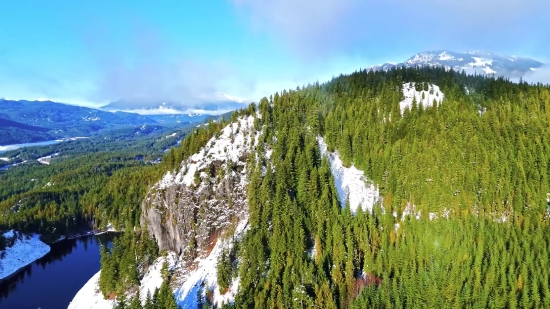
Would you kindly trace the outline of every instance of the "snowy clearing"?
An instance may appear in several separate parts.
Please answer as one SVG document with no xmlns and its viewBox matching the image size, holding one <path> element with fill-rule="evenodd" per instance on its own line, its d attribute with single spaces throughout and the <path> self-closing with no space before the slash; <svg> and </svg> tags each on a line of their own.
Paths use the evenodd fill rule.
<svg viewBox="0 0 550 309">
<path fill-rule="evenodd" d="M 321 154 L 328 157 L 330 163 L 331 169 L 342 205 L 344 206 L 348 197 L 351 211 L 355 213 L 358 207 L 361 207 L 363 211 L 367 210 L 371 212 L 375 203 L 379 200 L 379 190 L 364 176 L 364 172 L 353 166 L 346 168 L 343 164 L 337 152 L 332 153 L 327 151 L 327 146 L 324 139 L 321 137 L 317 138 Z"/>
<path fill-rule="evenodd" d="M 24 236 L 16 240 L 13 246 L 5 249 L 5 257 L 0 260 L 0 279 L 3 279 L 11 275 L 21 268 L 31 263 L 47 254 L 50 250 L 50 247 L 39 239 L 39 235 L 34 235 L 28 239 Z M 3 234 L 7 238 L 12 238 L 15 232 L 11 230 Z"/>
<path fill-rule="evenodd" d="M 434 99 L 437 104 L 442 104 L 441 103 L 444 98 L 444 94 L 440 90 L 439 86 L 431 84 L 428 87 L 428 91 L 415 91 L 415 83 L 403 83 L 403 90 L 404 100 L 400 102 L 400 108 L 402 115 L 407 107 L 409 110 L 412 106 L 413 100 L 414 98 L 419 106 L 421 103 L 424 108 L 432 106 Z"/>
</svg>

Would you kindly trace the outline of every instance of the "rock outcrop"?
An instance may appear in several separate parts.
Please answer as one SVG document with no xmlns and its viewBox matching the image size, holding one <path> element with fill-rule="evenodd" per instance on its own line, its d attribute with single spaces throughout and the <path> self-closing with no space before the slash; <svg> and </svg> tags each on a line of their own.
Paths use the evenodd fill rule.
<svg viewBox="0 0 550 309">
<path fill-rule="evenodd" d="M 198 152 L 182 162 L 179 171 L 166 173 L 158 183 L 152 187 L 142 204 L 141 225 L 148 227 L 150 233 L 155 236 L 161 250 L 174 251 L 189 262 L 198 257 L 206 256 L 214 246 L 217 239 L 224 231 L 242 221 L 247 215 L 248 211 L 246 193 L 246 163 L 253 144 L 258 138 L 258 133 L 254 129 L 254 116 L 242 117 L 227 126 L 215 136 Z"/>
</svg>

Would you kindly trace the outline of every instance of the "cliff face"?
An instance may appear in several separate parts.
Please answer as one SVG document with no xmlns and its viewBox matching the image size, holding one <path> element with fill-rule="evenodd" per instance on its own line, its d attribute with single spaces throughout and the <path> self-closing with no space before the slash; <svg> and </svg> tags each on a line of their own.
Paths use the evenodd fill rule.
<svg viewBox="0 0 550 309">
<path fill-rule="evenodd" d="M 248 210 L 246 195 L 246 161 L 259 134 L 254 131 L 254 117 L 249 116 L 241 118 L 225 127 L 218 135 L 213 137 L 200 151 L 182 162 L 179 171 L 166 173 L 162 180 L 152 187 L 142 204 L 141 225 L 148 227 L 150 233 L 155 236 L 160 248 L 176 252 L 189 262 L 198 257 L 205 256 L 214 247 L 216 239 L 226 230 L 233 227 L 247 217 Z"/>
</svg>

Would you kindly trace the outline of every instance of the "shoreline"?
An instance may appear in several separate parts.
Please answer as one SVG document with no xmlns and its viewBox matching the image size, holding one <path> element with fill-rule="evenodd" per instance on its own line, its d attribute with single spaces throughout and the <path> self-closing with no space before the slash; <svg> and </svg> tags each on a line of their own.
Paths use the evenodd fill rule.
<svg viewBox="0 0 550 309">
<path fill-rule="evenodd" d="M 8 279 L 19 273 L 22 269 L 48 254 L 51 250 L 51 246 L 40 240 L 40 235 L 34 234 L 27 239 L 27 237 L 23 235 L 22 239 L 17 239 L 13 245 L 14 246 L 9 247 L 4 250 L 4 257 L 0 260 L 1 264 L 0 273 L 0 283 Z M 12 229 L 4 234 L 11 238 L 15 235 Z"/>
<path fill-rule="evenodd" d="M 49 244 L 44 242 L 40 240 L 40 235 L 34 234 L 31 239 L 36 246 L 40 246 L 45 252 L 40 252 L 36 255 L 28 263 L 26 260 L 24 265 L 16 265 L 20 267 L 5 276 L 0 278 L 0 283 L 6 282 L 11 278 L 15 276 L 21 271 L 28 266 L 47 255 L 51 249 L 51 245 L 58 243 L 65 240 L 72 240 L 88 236 L 96 236 L 108 233 L 115 233 L 119 232 L 110 227 L 106 230 L 94 230 L 76 234 L 68 237 L 63 236 L 53 242 Z M 0 263 L 4 266 L 5 257 L 0 259 Z M 13 246 L 5 249 L 7 254 L 9 248 L 10 250 Z M 46 250 L 44 246 L 48 247 L 47 252 Z M 17 241 L 14 246 L 18 245 Z M 24 247 L 27 244 L 23 244 Z M 20 247 L 16 247 L 16 251 L 17 249 Z M 2 275 L 0 271 L 0 276 Z"/>
</svg>

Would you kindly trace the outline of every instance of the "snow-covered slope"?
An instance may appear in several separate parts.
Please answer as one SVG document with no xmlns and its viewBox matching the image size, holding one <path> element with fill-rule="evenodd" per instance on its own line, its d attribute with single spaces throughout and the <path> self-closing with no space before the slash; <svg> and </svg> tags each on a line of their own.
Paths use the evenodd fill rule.
<svg viewBox="0 0 550 309">
<path fill-rule="evenodd" d="M 241 118 L 237 121 L 227 126 L 222 130 L 220 135 L 209 140 L 206 146 L 202 148 L 199 152 L 193 155 L 183 163 L 182 169 L 175 175 L 168 172 L 158 184 L 156 188 L 163 189 L 169 186 L 183 184 L 190 187 L 194 182 L 194 176 L 196 171 L 202 171 L 211 164 L 216 161 L 227 161 L 238 162 L 244 153 L 248 151 L 253 135 L 251 134 L 254 122 L 254 117 L 250 116 L 245 118 Z M 206 175 L 199 175 L 203 178 L 206 178 Z"/>
<path fill-rule="evenodd" d="M 337 152 L 329 152 L 325 140 L 321 137 L 316 138 L 322 155 L 327 157 L 330 163 L 331 169 L 342 205 L 345 205 L 349 197 L 350 210 L 355 213 L 358 207 L 361 207 L 363 211 L 368 211 L 372 212 L 373 207 L 379 199 L 379 190 L 364 176 L 364 172 L 353 166 L 349 168 L 344 166 Z"/>
<path fill-rule="evenodd" d="M 83 286 L 75 296 L 69 305 L 67 309 L 112 309 L 116 304 L 116 300 L 105 300 L 103 296 L 99 290 L 99 279 L 101 271 L 99 271 Z"/>
<path fill-rule="evenodd" d="M 6 278 L 21 268 L 31 263 L 47 254 L 50 250 L 50 247 L 39 239 L 39 235 L 34 235 L 28 239 L 24 236 L 16 240 L 13 246 L 6 248 L 4 258 L 0 259 L 0 279 Z M 11 230 L 3 234 L 5 238 L 12 238 L 15 231 Z"/>
<path fill-rule="evenodd" d="M 198 302 L 197 295 L 200 290 L 202 284 L 204 284 L 203 290 L 208 289 L 212 291 L 214 305 L 220 306 L 224 303 L 228 303 L 233 302 L 238 289 L 239 282 L 238 278 L 232 281 L 228 291 L 222 295 L 219 290 L 217 282 L 217 263 L 219 258 L 224 250 L 231 250 L 231 239 L 218 240 L 218 241 L 209 255 L 204 258 L 198 258 L 192 263 L 196 265 L 193 270 L 186 273 L 177 279 L 183 283 L 175 292 L 177 303 L 184 309 L 197 308 Z M 248 217 L 244 217 L 239 223 L 233 236 L 238 241 L 244 234 L 248 226 Z"/>
<path fill-rule="evenodd" d="M 413 99 L 416 99 L 417 105 L 421 105 L 425 108 L 427 107 L 431 107 L 435 99 L 437 105 L 441 104 L 442 100 L 444 99 L 444 95 L 440 89 L 437 85 L 430 84 L 427 91 L 424 90 L 420 91 L 415 91 L 415 82 L 411 83 L 405 83 L 404 82 L 402 92 L 403 90 L 404 100 L 400 102 L 400 108 L 402 115 L 406 108 L 412 108 Z"/>
<path fill-rule="evenodd" d="M 148 294 L 152 296 L 156 288 L 160 288 L 163 282 L 161 270 L 165 261 L 169 269 L 173 269 L 178 261 L 177 260 L 177 256 L 172 252 L 168 252 L 167 257 L 159 257 L 148 269 L 140 282 L 140 299 L 144 305 Z"/>
<path fill-rule="evenodd" d="M 494 74 L 499 76 L 514 77 L 519 77 L 528 74 L 535 69 L 539 68 L 545 64 L 530 58 L 513 56 L 506 56 L 493 53 L 478 51 L 464 52 L 442 51 L 429 51 L 416 54 L 400 64 L 388 63 L 371 67 L 373 70 L 389 70 L 395 66 L 414 67 L 420 66 L 437 67 L 442 67 L 459 71 L 463 70 L 467 73 L 472 74 L 482 74 L 489 75 Z"/>
</svg>

